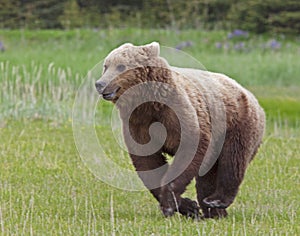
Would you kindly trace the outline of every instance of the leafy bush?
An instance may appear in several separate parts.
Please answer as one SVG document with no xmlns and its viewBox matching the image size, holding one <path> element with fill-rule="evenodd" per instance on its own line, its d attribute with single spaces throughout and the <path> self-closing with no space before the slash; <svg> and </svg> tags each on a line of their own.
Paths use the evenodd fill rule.
<svg viewBox="0 0 300 236">
<path fill-rule="evenodd" d="M 284 1 L 278 0 L 267 0 L 263 1 L 257 0 L 245 0 L 243 1 L 239 1 L 231 6 L 231 8 L 228 14 L 228 18 L 232 24 L 233 27 L 237 27 L 257 33 L 271 32 L 280 33 L 291 33 L 300 34 L 300 2 L 296 0 L 288 0 Z"/>
<path fill-rule="evenodd" d="M 124 27 L 155 28 L 190 29 L 190 28 L 203 29 L 230 29 L 238 28 L 257 33 L 271 32 L 278 33 L 290 33 L 299 34 L 300 30 L 300 1 L 296 0 L 263 0 L 202 0 L 188 1 L 180 0 L 176 1 L 166 0 L 111 0 L 111 1 L 99 0 L 0 0 L 0 28 L 18 28 L 22 27 L 31 28 L 78 28 L 87 27 L 106 28 L 115 27 L 120 28 Z"/>
</svg>

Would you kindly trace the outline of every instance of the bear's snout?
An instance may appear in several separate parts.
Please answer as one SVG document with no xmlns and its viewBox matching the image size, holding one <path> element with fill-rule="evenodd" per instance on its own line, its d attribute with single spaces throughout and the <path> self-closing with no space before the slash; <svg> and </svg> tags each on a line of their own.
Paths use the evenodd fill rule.
<svg viewBox="0 0 300 236">
<path fill-rule="evenodd" d="M 105 87 L 106 87 L 106 83 L 103 81 L 96 81 L 95 86 L 97 90 L 101 95 L 102 93 L 103 92 Z"/>
<path fill-rule="evenodd" d="M 98 80 L 97 82 L 96 80 L 95 86 L 97 91 L 105 100 L 109 100 L 112 101 L 117 95 L 117 93 L 120 89 L 120 87 L 115 85 L 111 83 L 108 84 L 102 80 Z"/>
</svg>

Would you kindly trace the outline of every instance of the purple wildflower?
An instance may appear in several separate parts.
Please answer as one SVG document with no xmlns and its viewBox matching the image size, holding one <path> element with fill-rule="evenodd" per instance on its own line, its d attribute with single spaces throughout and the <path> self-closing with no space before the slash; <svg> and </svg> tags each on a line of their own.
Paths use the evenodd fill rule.
<svg viewBox="0 0 300 236">
<path fill-rule="evenodd" d="M 235 29 L 234 31 L 228 34 L 227 38 L 230 39 L 237 37 L 242 37 L 246 38 L 248 37 L 248 33 L 249 32 L 245 31 L 239 29 Z"/>
<path fill-rule="evenodd" d="M 182 42 L 175 46 L 175 47 L 177 50 L 181 50 L 187 47 L 190 47 L 194 45 L 195 44 L 191 41 L 184 41 Z"/>
<path fill-rule="evenodd" d="M 234 45 L 234 49 L 238 51 L 245 49 L 245 43 L 243 42 L 239 42 Z"/>
<path fill-rule="evenodd" d="M 282 48 L 281 47 L 281 43 L 274 39 L 272 39 L 272 40 L 268 42 L 268 47 L 274 50 Z"/>
<path fill-rule="evenodd" d="M 215 46 L 217 49 L 221 49 L 223 45 L 222 44 L 221 42 L 217 42 L 216 41 Z"/>
</svg>

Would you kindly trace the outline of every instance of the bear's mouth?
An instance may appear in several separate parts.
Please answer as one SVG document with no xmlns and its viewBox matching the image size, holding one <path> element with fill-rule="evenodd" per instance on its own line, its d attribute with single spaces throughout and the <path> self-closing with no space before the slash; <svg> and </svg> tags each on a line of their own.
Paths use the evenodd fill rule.
<svg viewBox="0 0 300 236">
<path fill-rule="evenodd" d="M 116 97 L 117 93 L 120 89 L 120 87 L 117 87 L 117 88 L 112 91 L 113 92 L 108 92 L 104 91 L 102 94 L 103 99 L 108 100 L 112 100 Z"/>
</svg>

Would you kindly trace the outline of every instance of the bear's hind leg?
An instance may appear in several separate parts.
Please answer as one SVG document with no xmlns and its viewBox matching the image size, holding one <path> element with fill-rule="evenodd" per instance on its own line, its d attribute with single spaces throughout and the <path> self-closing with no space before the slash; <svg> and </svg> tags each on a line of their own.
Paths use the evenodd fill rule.
<svg viewBox="0 0 300 236">
<path fill-rule="evenodd" d="M 197 176 L 196 179 L 196 183 L 197 195 L 198 201 L 203 213 L 203 217 L 206 218 L 219 218 L 226 217 L 227 215 L 226 209 L 211 208 L 207 206 L 207 205 L 203 203 L 203 199 L 205 199 L 205 197 L 209 196 L 214 193 L 216 188 L 217 174 L 217 162 L 212 168 L 206 175 L 202 176 Z"/>
<path fill-rule="evenodd" d="M 245 172 L 249 159 L 247 154 L 249 150 L 243 145 L 241 143 L 241 139 L 238 134 L 232 138 L 228 138 L 224 145 L 221 153 L 218 160 L 218 167 L 217 174 L 216 189 L 214 193 L 207 197 L 202 201 L 207 207 L 224 209 L 228 207 L 234 200 L 238 192 L 241 183 L 244 177 Z"/>
</svg>

